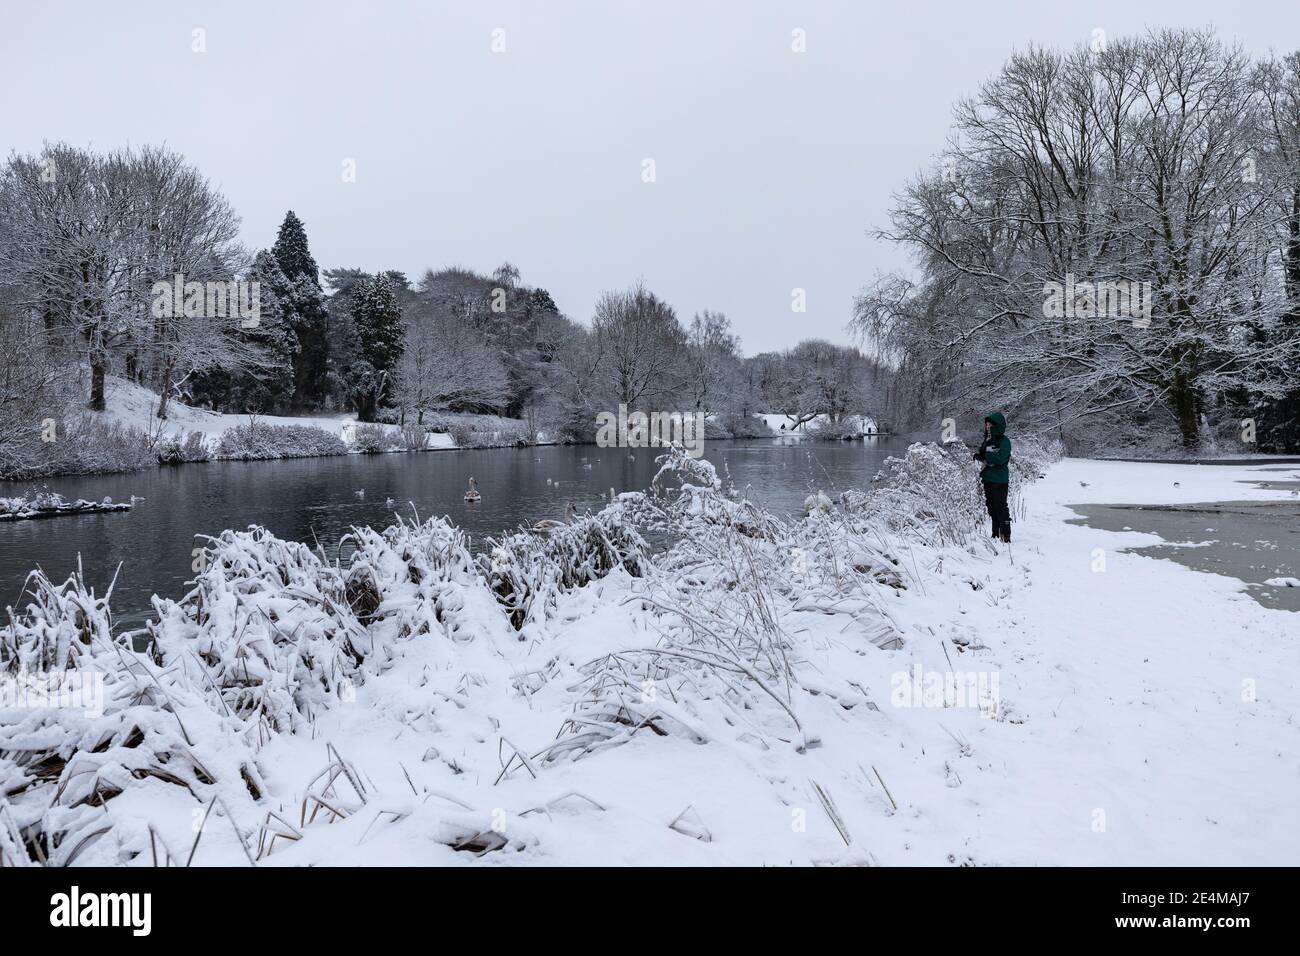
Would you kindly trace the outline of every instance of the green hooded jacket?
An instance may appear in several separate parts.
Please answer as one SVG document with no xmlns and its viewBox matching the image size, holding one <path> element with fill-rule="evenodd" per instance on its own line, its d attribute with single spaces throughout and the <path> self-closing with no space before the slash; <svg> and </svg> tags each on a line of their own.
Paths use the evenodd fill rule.
<svg viewBox="0 0 1300 956">
<path fill-rule="evenodd" d="M 982 482 L 994 484 L 1009 484 L 1008 462 L 1011 456 L 1011 440 L 1005 435 L 1006 423 L 1004 415 L 1000 412 L 993 412 L 983 419 L 991 424 L 990 435 L 982 440 L 980 449 L 975 456 L 985 464 L 979 475 Z"/>
</svg>

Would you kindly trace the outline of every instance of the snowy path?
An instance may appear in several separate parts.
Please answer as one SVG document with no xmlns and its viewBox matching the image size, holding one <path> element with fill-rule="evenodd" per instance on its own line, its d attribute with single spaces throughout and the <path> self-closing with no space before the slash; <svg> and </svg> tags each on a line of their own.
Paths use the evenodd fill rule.
<svg viewBox="0 0 1300 956">
<path fill-rule="evenodd" d="M 1293 821 L 1300 804 L 1300 731 L 1295 718 L 1300 695 L 1300 617 L 1260 607 L 1231 578 L 1193 571 L 1173 563 L 1117 552 L 1121 546 L 1152 542 L 1150 534 L 1116 534 L 1063 523 L 1074 514 L 1062 503 L 1080 501 L 1162 503 L 1277 498 L 1240 481 L 1272 475 L 1241 467 L 1145 465 L 1066 460 L 1028 492 L 1032 517 L 1017 525 L 1016 568 L 1001 571 L 1010 593 L 987 621 L 998 634 L 1002 695 L 1026 721 L 1020 726 L 988 722 L 973 746 L 989 770 L 965 778 L 979 801 L 970 845 L 977 860 L 1011 863 L 1291 864 L 1300 860 L 1300 832 Z M 1105 572 L 1092 569 L 1103 556 Z"/>
</svg>

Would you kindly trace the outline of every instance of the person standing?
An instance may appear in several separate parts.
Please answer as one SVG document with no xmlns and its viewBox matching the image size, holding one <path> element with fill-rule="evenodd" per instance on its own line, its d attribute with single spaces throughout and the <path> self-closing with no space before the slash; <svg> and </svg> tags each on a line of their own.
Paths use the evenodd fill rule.
<svg viewBox="0 0 1300 956">
<path fill-rule="evenodd" d="M 974 459 L 984 463 L 979 477 L 983 484 L 986 506 L 992 521 L 992 537 L 1010 543 L 1011 523 L 1008 504 L 1009 474 L 1008 464 L 1011 457 L 1011 441 L 1006 435 L 1006 422 L 1004 414 L 995 411 L 984 418 L 985 435 L 979 450 L 974 453 Z"/>
</svg>

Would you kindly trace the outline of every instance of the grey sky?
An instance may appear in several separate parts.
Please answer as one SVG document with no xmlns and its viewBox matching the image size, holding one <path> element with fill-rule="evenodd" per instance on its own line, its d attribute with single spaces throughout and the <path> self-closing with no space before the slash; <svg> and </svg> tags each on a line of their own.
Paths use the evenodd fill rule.
<svg viewBox="0 0 1300 956">
<path fill-rule="evenodd" d="M 686 319 L 704 307 L 727 312 L 751 355 L 813 335 L 844 341 L 852 296 L 876 271 L 901 265 L 900 252 L 867 237 L 867 229 L 884 223 L 891 193 L 944 144 L 951 104 L 1029 41 L 1058 47 L 1088 40 L 1096 27 L 1115 37 L 1151 26 L 1213 26 L 1254 53 L 1300 47 L 1300 4 L 1224 2 L 971 3 L 579 2 L 339 3 L 335 2 L 65 3 L 7 5 L 0 34 L 0 148 L 34 152 L 44 138 L 100 147 L 167 142 L 217 182 L 243 218 L 246 243 L 266 247 L 287 208 L 301 215 L 320 265 L 403 269 L 414 276 L 426 268 L 458 263 L 485 272 L 510 259 L 529 283 L 547 286 L 564 312 L 586 322 L 598 292 L 643 279 Z M 807 289 L 807 314 L 791 313 L 791 289 Z M 806 30 L 807 53 L 791 52 L 793 29 Z M 206 29 L 206 53 L 191 52 L 193 29 Z M 655 160 L 657 182 L 641 182 L 644 158 Z M 342 182 L 342 162 L 356 160 L 356 182 Z M 492 52 L 493 30 L 504 29 L 505 53 Z"/>
</svg>

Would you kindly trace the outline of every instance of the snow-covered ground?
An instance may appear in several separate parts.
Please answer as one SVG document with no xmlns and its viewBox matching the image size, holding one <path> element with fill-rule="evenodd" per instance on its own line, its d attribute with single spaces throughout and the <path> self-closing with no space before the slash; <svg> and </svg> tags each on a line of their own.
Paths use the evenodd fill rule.
<svg viewBox="0 0 1300 956">
<path fill-rule="evenodd" d="M 829 416 L 821 414 L 808 421 L 796 424 L 790 417 L 782 413 L 760 413 L 755 416 L 763 421 L 775 434 L 785 434 L 804 435 L 829 422 Z M 862 432 L 874 432 L 878 429 L 875 420 L 867 416 L 849 416 L 845 424 L 856 426 Z"/>
<path fill-rule="evenodd" d="M 697 581 L 751 573 L 728 558 L 753 554 L 762 528 L 741 532 L 737 550 L 657 579 L 616 571 L 586 586 L 555 592 L 517 633 L 465 567 L 409 573 L 411 547 L 403 535 L 366 553 L 383 597 L 368 633 L 347 638 L 367 656 L 365 679 L 338 687 L 311 644 L 317 676 L 299 675 L 298 689 L 328 684 L 292 734 L 196 705 L 203 756 L 220 783 L 190 799 L 171 783 L 149 778 L 107 802 L 114 821 L 154 828 L 173 853 L 187 854 L 209 792 L 223 800 L 204 826 L 195 864 L 246 864 L 245 849 L 275 839 L 257 865 L 356 864 L 450 865 L 629 864 L 1137 865 L 1297 864 L 1300 832 L 1294 821 L 1300 772 L 1296 711 L 1300 701 L 1300 618 L 1259 606 L 1231 579 L 1119 551 L 1154 537 L 1067 525 L 1074 502 L 1166 502 L 1281 497 L 1240 483 L 1261 469 L 1065 460 L 1029 489 L 1011 548 L 997 552 L 978 539 L 966 547 L 935 548 L 845 531 L 835 512 L 802 524 L 784 575 L 794 586 L 745 596 L 742 588 L 699 592 L 757 614 L 741 630 L 694 642 L 729 612 L 691 598 Z M 218 665 L 174 605 L 175 639 L 193 640 L 215 689 L 257 660 L 262 618 L 294 614 L 292 601 L 217 580 L 203 612 L 245 622 L 245 660 Z M 793 687 L 767 684 L 756 675 L 697 667 L 710 648 L 779 631 L 788 654 Z M 926 675 L 967 675 L 984 697 L 927 694 Z M 634 666 L 666 648 L 696 658 L 650 682 Z M 135 841 L 98 840 L 79 862 L 113 864 L 127 848 L 150 855 Z M 234 768 L 252 759 L 268 796 L 251 805 Z M 147 745 L 77 755 L 86 762 L 141 761 Z M 302 632 L 300 642 L 322 641 L 338 627 L 332 610 Z M 438 546 L 416 551 L 420 568 L 456 551 L 443 532 Z M 295 588 L 282 593 L 328 608 L 330 599 Z M 493 554 L 493 575 L 506 574 L 512 559 Z M 241 543 L 224 560 L 244 568 Z M 233 710 L 249 688 L 223 694 Z M 422 619 L 430 633 L 397 634 Z M 150 733 L 177 734 L 169 717 Z M 174 655 L 172 668 L 190 669 L 190 656 Z M 776 631 L 753 624 L 770 611 Z"/>
<path fill-rule="evenodd" d="M 221 434 L 229 428 L 249 423 L 250 416 L 245 414 L 227 414 L 191 407 L 176 401 L 168 402 L 168 418 L 164 421 L 157 420 L 158 394 L 140 385 L 119 377 L 108 377 L 105 389 L 105 411 L 97 414 L 103 419 L 119 423 L 151 434 L 180 436 L 197 431 L 205 436 L 209 445 L 214 447 Z M 270 425 L 296 425 L 320 428 L 351 443 L 352 430 L 356 423 L 355 415 L 339 413 L 313 416 L 256 416 L 258 421 Z M 428 448 L 454 448 L 455 444 L 449 434 L 437 433 L 428 435 Z M 397 426 L 383 426 L 393 432 L 401 431 Z"/>
</svg>

